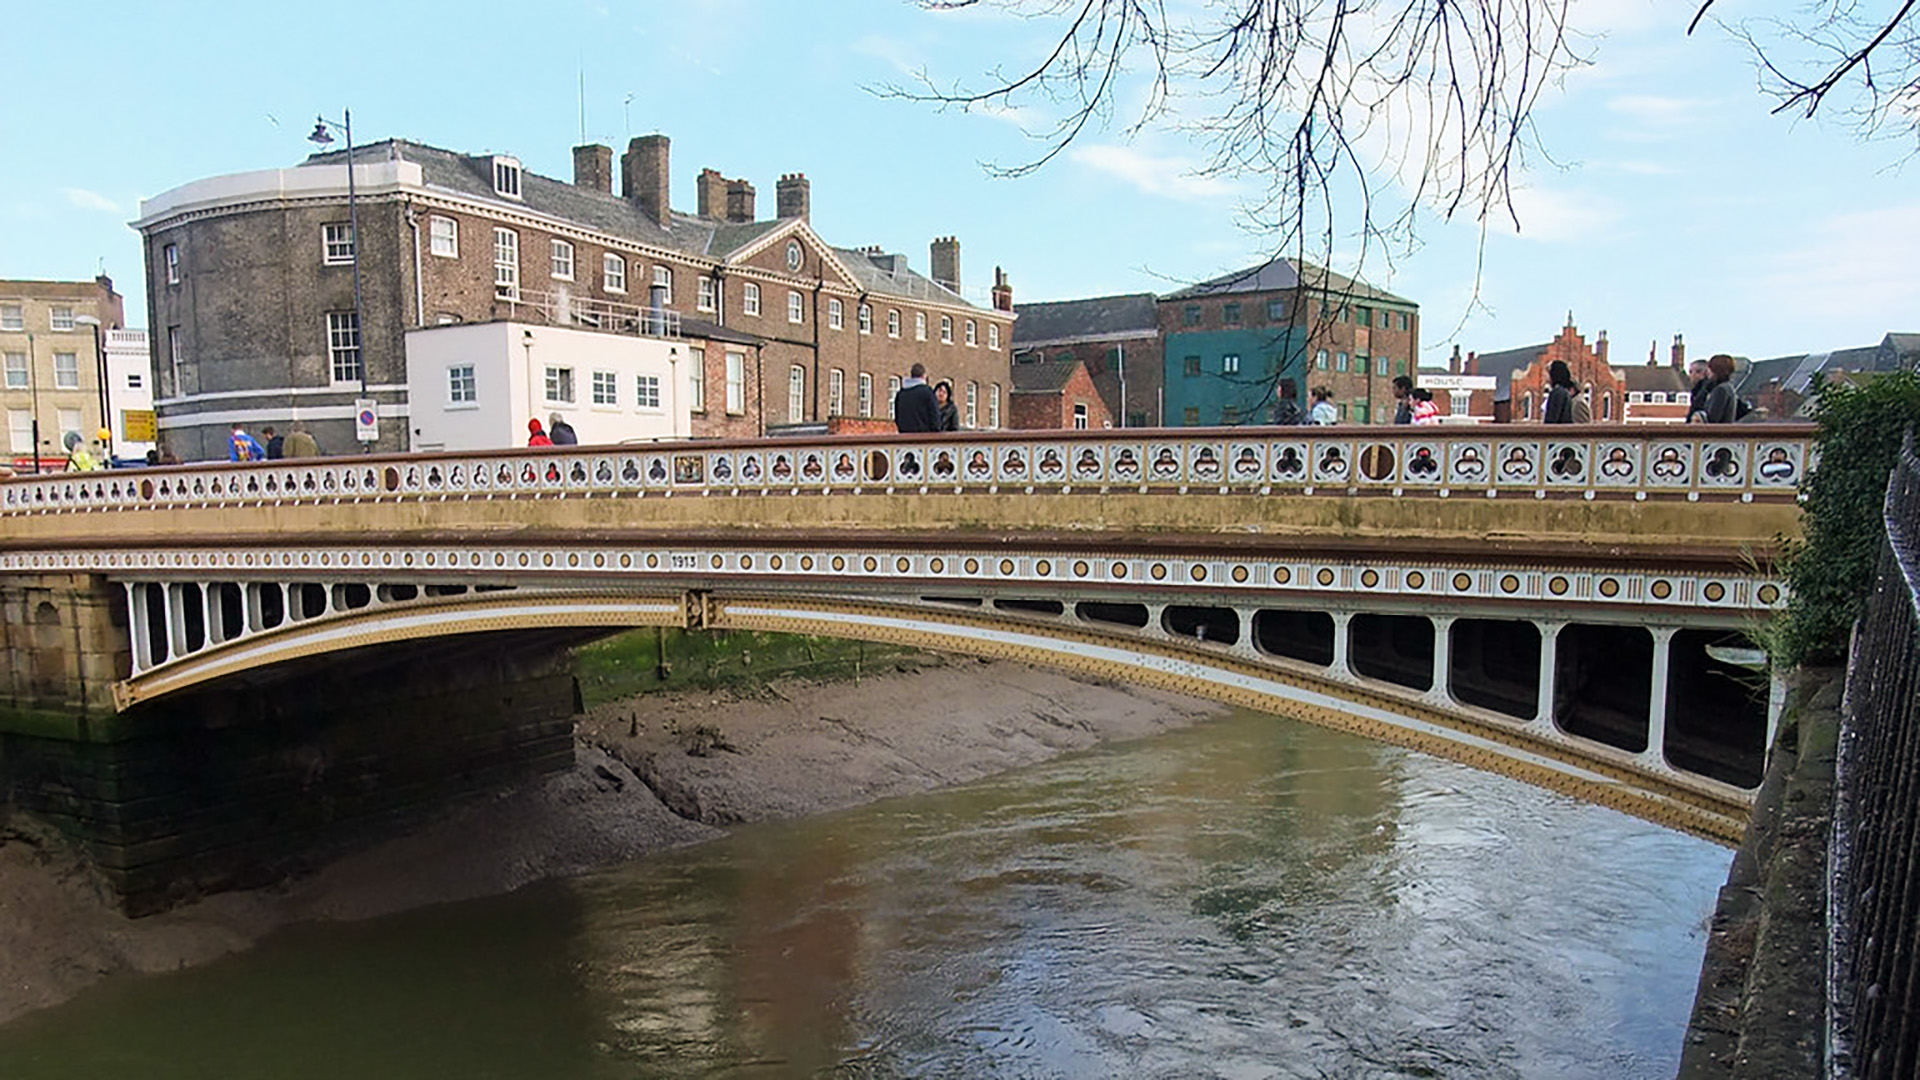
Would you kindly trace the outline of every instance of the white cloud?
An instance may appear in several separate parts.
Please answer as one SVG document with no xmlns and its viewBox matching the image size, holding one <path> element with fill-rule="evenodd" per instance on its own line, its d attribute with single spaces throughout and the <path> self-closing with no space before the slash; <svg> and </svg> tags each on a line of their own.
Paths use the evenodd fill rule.
<svg viewBox="0 0 1920 1080">
<path fill-rule="evenodd" d="M 1910 256 L 1920 241 L 1920 203 L 1834 215 L 1808 225 L 1809 242 L 1800 249 L 1780 252 L 1774 263 L 1782 269 L 1761 279 L 1774 304 L 1793 305 L 1808 314 L 1823 319 L 1850 321 L 1860 333 L 1907 330 L 1911 312 L 1920 307 L 1920 266 Z M 1836 340 L 1849 340 L 1848 332 L 1835 332 Z"/>
<path fill-rule="evenodd" d="M 1204 201 L 1230 197 L 1235 194 L 1235 186 L 1221 177 L 1199 175 L 1194 164 L 1183 158 L 1150 154 L 1135 148 L 1110 144 L 1076 144 L 1066 152 L 1069 159 L 1085 167 L 1123 181 L 1148 194 L 1163 196 L 1183 201 Z"/>
<path fill-rule="evenodd" d="M 1513 209 L 1520 223 L 1518 234 L 1521 238 L 1549 243 L 1577 243 L 1593 239 L 1620 219 L 1619 210 L 1608 200 L 1584 192 L 1560 191 L 1534 187 L 1515 188 L 1512 197 Z M 1501 213 L 1493 218 L 1495 228 L 1506 229 L 1511 222 Z"/>
<path fill-rule="evenodd" d="M 78 208 L 114 213 L 122 213 L 122 209 L 116 202 L 101 194 L 82 188 L 65 188 L 62 192 L 70 203 Z"/>
<path fill-rule="evenodd" d="M 1672 127 L 1688 125 L 1699 121 L 1717 104 L 1711 100 L 1653 95 L 1623 95 L 1608 99 L 1607 109 L 1644 124 Z"/>
<path fill-rule="evenodd" d="M 852 42 L 849 49 L 856 54 L 878 59 L 895 69 L 898 73 L 917 78 L 925 69 L 925 60 L 911 44 L 896 37 L 874 34 L 869 34 Z"/>
</svg>

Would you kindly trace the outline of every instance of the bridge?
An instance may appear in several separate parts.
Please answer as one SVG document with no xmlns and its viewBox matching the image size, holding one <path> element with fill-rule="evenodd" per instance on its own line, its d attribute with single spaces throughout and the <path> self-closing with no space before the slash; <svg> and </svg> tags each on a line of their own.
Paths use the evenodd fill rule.
<svg viewBox="0 0 1920 1080">
<path fill-rule="evenodd" d="M 476 784 L 531 761 L 546 769 L 569 754 L 561 649 L 584 638 L 642 625 L 837 635 L 1029 661 L 1216 698 L 1448 756 L 1727 843 L 1743 833 L 1782 700 L 1743 638 L 1785 602 L 1769 563 L 1778 537 L 1798 535 L 1797 486 L 1814 462 L 1809 425 L 1652 428 L 1508 426 L 1190 429 L 704 442 L 273 462 L 19 478 L 0 484 L 0 597 L 8 607 L 9 709 L 0 716 L 0 772 L 19 803 L 96 834 L 129 893 L 164 886 L 199 814 L 233 826 L 214 782 L 325 792 L 377 811 L 396 774 L 426 792 L 434 762 L 393 763 L 397 728 L 450 727 L 465 741 L 438 749 Z M 190 759 L 209 738 L 252 764 L 216 768 L 188 795 L 141 763 Z M 141 833 L 103 824 L 155 784 L 177 804 L 169 823 Z"/>
</svg>

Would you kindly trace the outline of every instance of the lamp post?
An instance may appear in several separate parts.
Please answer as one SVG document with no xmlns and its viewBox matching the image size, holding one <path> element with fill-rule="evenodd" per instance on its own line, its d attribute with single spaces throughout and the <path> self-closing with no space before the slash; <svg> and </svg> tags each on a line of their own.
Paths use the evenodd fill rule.
<svg viewBox="0 0 1920 1080">
<path fill-rule="evenodd" d="M 37 389 L 37 357 L 34 334 L 28 332 L 28 376 L 30 393 L 31 425 L 30 435 L 32 443 L 33 465 L 33 474 L 41 473 L 40 457 L 40 431 Z"/>
<path fill-rule="evenodd" d="M 317 115 L 315 128 L 308 138 L 310 142 L 324 147 L 334 142 L 330 129 L 340 129 L 345 136 L 348 185 L 350 228 L 352 235 L 352 259 L 355 349 L 359 376 L 359 398 L 356 402 L 356 416 L 363 409 L 372 409 L 365 401 L 368 392 L 367 375 L 368 360 L 365 345 L 357 215 L 357 194 L 354 168 L 350 110 L 343 110 L 343 122 L 337 124 Z M 363 440 L 363 451 L 370 452 L 372 448 L 371 440 Z"/>
<path fill-rule="evenodd" d="M 99 426 L 108 436 L 104 446 L 107 467 L 112 467 L 114 455 L 112 415 L 110 405 L 110 377 L 104 351 L 103 327 L 99 318 L 88 315 L 79 315 L 74 318 L 75 323 L 88 325 L 92 331 L 96 352 L 96 372 L 101 421 Z"/>
</svg>

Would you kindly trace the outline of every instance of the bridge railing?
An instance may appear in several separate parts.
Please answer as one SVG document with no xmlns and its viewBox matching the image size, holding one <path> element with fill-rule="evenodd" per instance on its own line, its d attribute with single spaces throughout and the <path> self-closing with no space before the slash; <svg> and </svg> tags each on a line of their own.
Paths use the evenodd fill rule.
<svg viewBox="0 0 1920 1080">
<path fill-rule="evenodd" d="M 1829 1076 L 1902 1079 L 1920 1075 L 1920 948 L 1916 947 L 1915 928 L 1920 926 L 1920 456 L 1911 430 L 1892 476 L 1885 504 L 1887 533 L 1875 592 L 1855 632 L 1846 688 L 1836 778 L 1829 904 L 1833 934 L 1829 1008 L 1834 1022 Z"/>
<path fill-rule="evenodd" d="M 0 484 L 0 515 L 233 504 L 327 502 L 358 499 L 568 495 L 893 493 L 1081 491 L 1189 494 L 1249 492 L 1314 496 L 1413 495 L 1419 497 L 1724 501 L 1791 500 L 1815 457 L 1811 424 L 1635 428 L 1616 425 L 1556 426 L 1289 427 L 856 436 L 597 446 L 312 459 L 84 473 L 13 479 Z"/>
</svg>

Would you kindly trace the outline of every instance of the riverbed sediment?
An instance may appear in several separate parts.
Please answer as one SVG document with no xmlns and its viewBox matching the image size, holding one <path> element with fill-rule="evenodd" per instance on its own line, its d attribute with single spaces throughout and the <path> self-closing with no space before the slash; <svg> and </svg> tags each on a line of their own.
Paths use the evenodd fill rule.
<svg viewBox="0 0 1920 1080">
<path fill-rule="evenodd" d="M 1081 679 L 1026 665 L 935 657 L 910 661 L 885 674 L 832 683 L 785 677 L 742 690 L 653 693 L 597 705 L 579 718 L 575 767 L 528 785 L 454 807 L 434 820 L 272 888 L 211 896 L 158 915 L 131 921 L 115 911 L 90 868 L 52 833 L 27 821 L 0 822 L 0 1023 L 61 1002 L 105 979 L 184 968 L 247 948 L 274 929 L 305 921 L 361 919 L 438 903 L 502 894 L 542 879 L 571 875 L 722 835 L 727 825 L 817 813 L 980 778 L 1107 742 L 1156 735 L 1221 713 L 1222 706 L 1155 691 Z"/>
</svg>

